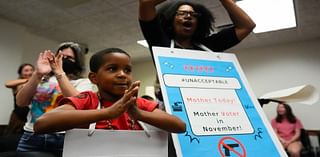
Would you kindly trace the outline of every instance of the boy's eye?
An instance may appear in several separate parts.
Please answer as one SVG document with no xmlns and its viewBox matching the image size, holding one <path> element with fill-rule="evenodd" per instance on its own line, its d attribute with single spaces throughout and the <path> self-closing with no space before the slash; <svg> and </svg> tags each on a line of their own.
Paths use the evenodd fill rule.
<svg viewBox="0 0 320 157">
<path fill-rule="evenodd" d="M 115 67 L 109 67 L 108 66 L 107 71 L 113 72 L 117 70 L 117 68 Z"/>
<path fill-rule="evenodd" d="M 132 71 L 132 69 L 130 68 L 125 68 L 124 71 L 126 73 L 131 73 Z"/>
</svg>

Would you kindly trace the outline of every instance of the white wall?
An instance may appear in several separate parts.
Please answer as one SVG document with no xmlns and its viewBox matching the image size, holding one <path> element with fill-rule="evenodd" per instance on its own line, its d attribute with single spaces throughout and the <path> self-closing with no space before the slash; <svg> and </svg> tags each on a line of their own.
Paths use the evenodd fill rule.
<svg viewBox="0 0 320 157">
<path fill-rule="evenodd" d="M 45 50 L 51 50 L 54 52 L 56 51 L 60 43 L 61 42 L 54 41 L 47 38 L 36 35 L 26 31 L 23 35 L 23 40 L 21 44 L 22 44 L 23 48 L 23 54 L 22 62 L 28 62 L 33 63 L 35 64 L 38 57 L 39 53 L 44 51 Z"/>
<path fill-rule="evenodd" d="M 34 64 L 36 60 L 38 55 L 42 50 L 56 48 L 58 43 L 39 36 L 33 34 L 26 31 L 25 27 L 20 26 L 2 19 L 0 19 L 0 27 L 1 25 L 0 34 L 0 64 L 1 62 L 0 70 L 1 74 L 0 79 L 0 96 L 1 100 L 0 109 L 0 124 L 7 124 L 9 120 L 9 117 L 13 108 L 13 97 L 10 89 L 7 89 L 4 85 L 7 80 L 14 79 L 18 78 L 17 71 L 18 68 L 21 63 L 28 62 Z"/>
<path fill-rule="evenodd" d="M 273 46 L 248 49 L 238 51 L 237 54 L 239 61 L 252 88 L 257 97 L 258 97 L 268 92 L 288 88 L 305 84 L 310 84 L 314 86 L 320 91 L 320 69 L 319 71 L 320 63 L 320 39 L 296 43 L 291 43 Z M 299 104 L 289 104 L 291 105 L 296 116 L 301 119 L 305 128 L 310 129 L 320 129 L 320 124 L 314 119 L 320 119 L 318 112 L 320 111 L 320 102 L 318 102 L 311 106 Z M 264 105 L 264 110 L 268 118 L 271 119 L 276 115 L 276 104 Z"/>
<path fill-rule="evenodd" d="M 278 45 L 247 49 L 237 50 L 233 51 L 236 53 L 240 63 L 252 89 L 256 96 L 260 96 L 268 92 L 301 85 L 306 84 L 310 84 L 314 86 L 320 91 L 320 39 L 296 43 L 290 43 Z M 296 104 L 291 104 L 294 112 L 301 120 L 305 128 L 310 129 L 316 129 L 320 130 L 320 124 L 315 120 L 320 118 L 318 113 L 320 110 L 320 102 L 319 102 L 311 106 Z M 146 61 L 134 64 L 134 78 L 141 80 L 143 84 L 140 92 L 144 92 L 144 87 L 147 85 L 153 85 L 155 77 L 154 67 L 152 61 Z M 275 104 L 264 105 L 264 110 L 268 118 L 270 119 L 274 117 L 276 113 Z"/>
<path fill-rule="evenodd" d="M 153 63 L 150 56 L 150 59 L 142 62 L 134 62 L 133 65 L 133 76 L 134 80 L 140 80 L 141 82 L 141 84 L 139 92 L 139 96 L 145 95 L 146 93 L 145 89 L 147 86 L 151 86 L 153 87 L 155 82 L 156 76 L 156 74 L 155 67 Z M 148 50 L 149 49 L 146 49 L 146 53 L 149 53 Z M 154 97 L 154 95 L 148 94 L 149 95 L 153 97 Z"/>
<path fill-rule="evenodd" d="M 1 64 L 0 69 L 1 73 L 0 80 L 1 87 L 0 88 L 0 96 L 1 100 L 0 107 L 1 108 L 0 113 L 0 124 L 6 124 L 8 121 L 10 113 L 13 107 L 13 99 L 11 91 L 7 89 L 4 87 L 5 81 L 10 79 L 17 78 L 16 72 L 18 67 L 21 62 L 22 58 L 22 47 L 20 43 L 21 43 L 21 34 L 24 32 L 23 27 L 16 25 L 5 22 L 7 21 L 0 20 L 0 27 L 1 25 L 0 34 L 1 34 L 0 39 L 0 60 Z"/>
</svg>

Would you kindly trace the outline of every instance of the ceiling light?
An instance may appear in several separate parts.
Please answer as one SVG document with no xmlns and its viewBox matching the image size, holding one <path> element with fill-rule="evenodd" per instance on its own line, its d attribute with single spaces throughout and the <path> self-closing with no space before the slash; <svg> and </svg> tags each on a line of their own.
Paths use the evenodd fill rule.
<svg viewBox="0 0 320 157">
<path fill-rule="evenodd" d="M 136 42 L 144 47 L 149 48 L 148 44 L 146 40 L 139 40 Z"/>
<path fill-rule="evenodd" d="M 295 16 L 293 0 L 241 0 L 236 2 L 239 7 L 240 7 L 251 17 L 256 24 L 256 28 L 252 31 L 255 33 L 259 33 L 284 29 L 296 27 L 296 20 Z"/>
</svg>

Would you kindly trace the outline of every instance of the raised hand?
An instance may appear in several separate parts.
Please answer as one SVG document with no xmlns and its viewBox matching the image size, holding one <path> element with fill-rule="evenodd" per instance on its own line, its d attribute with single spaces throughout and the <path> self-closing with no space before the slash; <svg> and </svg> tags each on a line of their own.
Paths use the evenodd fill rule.
<svg viewBox="0 0 320 157">
<path fill-rule="evenodd" d="M 37 62 L 37 66 L 36 68 L 37 72 L 44 75 L 49 73 L 53 70 L 52 69 L 48 60 L 48 55 L 49 57 L 51 52 L 50 50 L 46 50 L 43 52 L 41 52 L 38 58 Z"/>
<path fill-rule="evenodd" d="M 132 119 L 139 120 L 139 117 L 141 113 L 141 110 L 137 107 L 136 100 L 130 107 L 129 105 L 128 111 L 129 115 Z M 140 85 L 140 81 L 136 81 L 133 85 L 141 86 Z M 137 98 L 137 93 L 136 96 Z"/>
<path fill-rule="evenodd" d="M 156 6 L 161 3 L 167 0 L 139 0 L 139 19 L 143 21 L 149 21 L 153 19 L 154 17 L 155 19 L 156 13 Z"/>
<path fill-rule="evenodd" d="M 63 71 L 63 66 L 62 61 L 63 55 L 60 50 L 56 56 L 53 56 L 55 55 L 51 52 L 48 56 L 48 60 L 50 64 L 50 68 L 51 67 L 53 72 L 57 75 L 57 74 L 61 74 L 65 71 Z"/>
</svg>

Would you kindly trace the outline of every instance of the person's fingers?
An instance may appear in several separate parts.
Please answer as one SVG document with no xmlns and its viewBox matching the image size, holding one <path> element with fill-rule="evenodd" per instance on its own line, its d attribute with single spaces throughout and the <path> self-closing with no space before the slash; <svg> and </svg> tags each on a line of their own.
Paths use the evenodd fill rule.
<svg viewBox="0 0 320 157">
<path fill-rule="evenodd" d="M 48 54 L 48 55 L 52 61 L 53 59 L 54 61 L 54 54 L 51 50 L 47 50 Z"/>
<path fill-rule="evenodd" d="M 133 98 L 133 91 L 132 91 L 125 93 L 122 97 L 121 99 L 122 103 L 125 103 L 131 99 L 132 96 Z"/>
<path fill-rule="evenodd" d="M 139 86 L 134 87 L 133 89 L 129 90 L 125 93 L 123 97 L 124 101 L 128 101 L 131 97 L 136 97 L 137 94 L 139 89 Z"/>
<path fill-rule="evenodd" d="M 138 87 L 138 89 L 135 94 L 134 96 L 137 97 L 138 96 L 138 92 L 140 87 L 140 81 L 136 81 L 133 83 L 135 87 Z"/>
<path fill-rule="evenodd" d="M 51 55 L 49 50 L 45 50 L 43 56 L 43 58 L 42 59 L 51 61 L 53 59 Z"/>
<path fill-rule="evenodd" d="M 135 86 L 135 84 L 133 82 L 126 91 L 127 92 L 132 90 Z"/>
<path fill-rule="evenodd" d="M 135 104 L 136 100 L 136 97 L 130 97 L 130 99 L 125 102 L 123 102 L 123 104 L 126 110 L 131 106 L 134 104 Z"/>
<path fill-rule="evenodd" d="M 59 50 L 56 55 L 62 54 L 62 52 L 63 51 Z"/>
<path fill-rule="evenodd" d="M 58 60 L 62 60 L 63 56 L 64 55 L 60 52 L 62 51 L 59 51 L 57 57 Z"/>
<path fill-rule="evenodd" d="M 49 51 L 45 50 L 42 56 L 43 61 L 44 60 L 48 59 L 48 52 Z"/>
<path fill-rule="evenodd" d="M 132 84 L 131 85 L 126 91 L 125 89 L 125 92 L 121 99 L 122 103 L 126 103 L 126 102 L 131 100 L 132 97 L 137 97 L 139 89 L 140 83 L 140 81 L 137 81 Z"/>
<path fill-rule="evenodd" d="M 131 91 L 134 89 L 135 89 L 135 88 L 140 86 L 140 82 L 139 82 L 135 81 L 137 82 L 132 83 L 129 88 L 125 90 L 125 94 L 129 94 L 127 93 Z"/>
<path fill-rule="evenodd" d="M 140 81 L 138 81 L 140 80 L 136 81 L 132 84 L 134 86 L 132 87 L 140 86 Z"/>
<path fill-rule="evenodd" d="M 129 93 L 131 91 L 137 87 L 139 88 L 140 84 L 140 81 L 135 81 L 137 82 L 132 83 L 129 88 L 125 91 L 125 95 Z M 135 96 L 137 96 L 136 94 Z M 136 93 L 137 95 L 137 92 Z"/>
<path fill-rule="evenodd" d="M 39 55 L 38 60 L 43 58 L 44 52 L 41 52 Z"/>
</svg>

